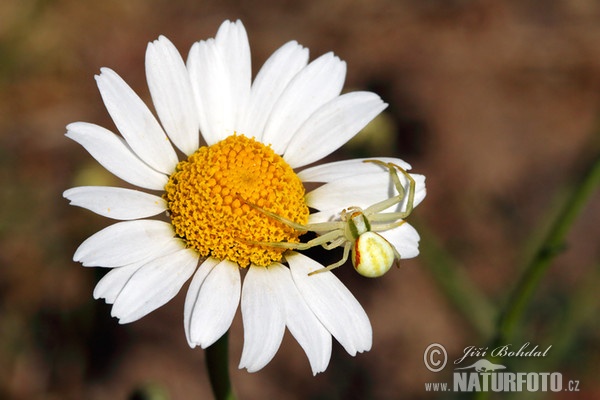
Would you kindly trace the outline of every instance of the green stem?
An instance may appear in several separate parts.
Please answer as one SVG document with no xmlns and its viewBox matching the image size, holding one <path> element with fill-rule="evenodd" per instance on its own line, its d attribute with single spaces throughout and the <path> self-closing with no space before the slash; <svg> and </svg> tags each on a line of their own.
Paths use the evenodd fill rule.
<svg viewBox="0 0 600 400">
<path fill-rule="evenodd" d="M 506 306 L 498 321 L 496 343 L 506 343 L 512 339 L 515 329 L 523 314 L 528 303 L 541 279 L 547 270 L 552 260 L 564 247 L 564 240 L 572 224 L 583 208 L 588 199 L 600 184 L 600 156 L 595 158 L 571 193 L 565 205 L 551 227 L 545 239 L 537 250 L 508 301 Z"/>
<path fill-rule="evenodd" d="M 600 309 L 600 297 L 598 296 L 597 289 L 600 285 L 600 263 L 591 267 L 592 271 L 586 278 L 576 292 L 569 297 L 564 316 L 558 325 L 553 331 L 547 343 L 552 343 L 552 353 L 544 360 L 549 366 L 542 370 L 551 370 L 577 343 L 578 336 L 589 325 L 591 321 L 595 321 Z"/>
<path fill-rule="evenodd" d="M 207 348 L 205 354 L 208 373 L 212 389 L 216 400 L 236 400 L 231 387 L 229 374 L 228 351 L 228 331 L 223 336 L 212 345 Z"/>
</svg>

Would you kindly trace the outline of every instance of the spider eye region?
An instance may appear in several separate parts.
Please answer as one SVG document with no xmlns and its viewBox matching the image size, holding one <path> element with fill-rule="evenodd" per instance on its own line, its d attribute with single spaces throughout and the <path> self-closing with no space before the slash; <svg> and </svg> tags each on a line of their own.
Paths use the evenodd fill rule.
<svg viewBox="0 0 600 400">
<path fill-rule="evenodd" d="M 360 275 L 371 278 L 379 277 L 385 274 L 391 267 L 397 257 L 394 248 L 387 240 L 377 233 L 369 231 L 360 235 L 356 240 L 352 249 L 352 261 L 355 269 Z"/>
</svg>

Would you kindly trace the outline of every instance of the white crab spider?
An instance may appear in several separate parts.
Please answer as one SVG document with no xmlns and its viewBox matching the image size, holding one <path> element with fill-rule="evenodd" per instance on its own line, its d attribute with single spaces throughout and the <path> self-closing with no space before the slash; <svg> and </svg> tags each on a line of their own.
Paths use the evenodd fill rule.
<svg viewBox="0 0 600 400">
<path fill-rule="evenodd" d="M 415 181 L 403 168 L 393 163 L 386 163 L 379 160 L 365 160 L 382 166 L 388 169 L 398 194 L 392 197 L 374 204 L 363 210 L 359 207 L 349 207 L 341 212 L 340 221 L 323 222 L 303 225 L 285 218 L 247 202 L 247 204 L 272 218 L 300 231 L 306 232 L 311 231 L 316 233 L 320 236 L 305 243 L 278 242 L 274 243 L 266 242 L 256 242 L 256 244 L 300 250 L 305 250 L 320 245 L 328 250 L 344 245 L 343 256 L 341 260 L 324 268 L 311 272 L 310 275 L 334 269 L 345 264 L 351 251 L 353 266 L 358 273 L 366 277 L 379 277 L 386 273 L 401 257 L 397 250 L 383 237 L 377 233 L 398 227 L 404 223 L 404 219 L 409 216 L 413 208 L 415 192 Z M 381 212 L 391 207 L 404 202 L 406 196 L 406 210 L 397 212 Z M 404 188 L 399 179 L 397 171 L 401 172 L 408 181 L 408 191 Z"/>
</svg>

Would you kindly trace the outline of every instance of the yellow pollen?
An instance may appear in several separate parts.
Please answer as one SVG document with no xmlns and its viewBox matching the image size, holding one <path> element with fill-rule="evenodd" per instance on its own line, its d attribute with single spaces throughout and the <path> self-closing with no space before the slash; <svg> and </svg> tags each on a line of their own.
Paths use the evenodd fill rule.
<svg viewBox="0 0 600 400">
<path fill-rule="evenodd" d="M 298 242 L 298 236 L 303 233 L 269 217 L 245 203 L 251 203 L 285 218 L 304 224 L 308 221 L 308 210 L 304 198 L 304 188 L 301 181 L 288 164 L 269 147 L 242 135 L 234 135 L 208 147 L 202 147 L 186 160 L 180 162 L 165 187 L 165 195 L 172 223 L 178 236 L 184 239 L 188 247 L 195 249 L 203 256 L 211 256 L 220 260 L 229 260 L 245 268 L 251 263 L 260 266 L 266 266 L 280 260 L 285 249 L 256 244 L 256 242 Z"/>
</svg>

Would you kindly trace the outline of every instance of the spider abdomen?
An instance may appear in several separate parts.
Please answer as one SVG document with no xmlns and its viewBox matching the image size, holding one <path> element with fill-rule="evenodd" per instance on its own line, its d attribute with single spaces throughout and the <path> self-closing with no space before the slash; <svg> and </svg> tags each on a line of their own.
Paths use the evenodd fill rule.
<svg viewBox="0 0 600 400">
<path fill-rule="evenodd" d="M 373 278 L 382 276 L 391 268 L 396 258 L 396 254 L 392 245 L 387 240 L 377 233 L 370 231 L 362 234 L 357 238 L 352 249 L 352 260 L 355 270 L 363 276 Z"/>
</svg>

